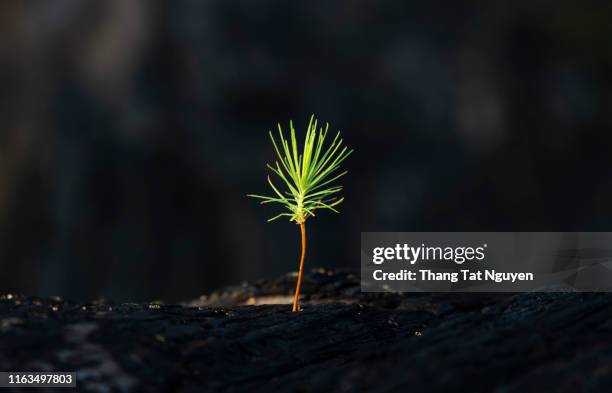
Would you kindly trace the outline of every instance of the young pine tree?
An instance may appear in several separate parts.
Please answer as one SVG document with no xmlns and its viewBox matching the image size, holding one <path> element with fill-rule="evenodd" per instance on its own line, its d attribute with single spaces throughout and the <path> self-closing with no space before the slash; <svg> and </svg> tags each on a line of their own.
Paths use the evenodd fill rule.
<svg viewBox="0 0 612 393">
<path fill-rule="evenodd" d="M 301 233 L 301 253 L 298 276 L 293 302 L 292 312 L 299 311 L 298 301 L 306 249 L 306 219 L 315 216 L 315 212 L 321 209 L 326 209 L 338 213 L 336 207 L 345 199 L 339 196 L 343 186 L 334 184 L 338 179 L 347 174 L 347 171 L 340 171 L 340 165 L 353 151 L 345 147 L 338 131 L 330 144 L 326 142 L 329 127 L 328 123 L 317 131 L 318 122 L 313 115 L 310 119 L 303 144 L 300 146 L 297 141 L 292 121 L 290 121 L 290 142 L 284 136 L 279 123 L 277 140 L 270 130 L 269 135 L 277 155 L 278 160 L 273 165 L 267 164 L 268 168 L 282 181 L 283 188 L 276 187 L 269 175 L 267 180 L 275 196 L 247 195 L 251 197 L 260 199 L 262 204 L 274 203 L 281 205 L 285 211 L 269 219 L 268 222 L 285 217 L 299 225 Z"/>
</svg>

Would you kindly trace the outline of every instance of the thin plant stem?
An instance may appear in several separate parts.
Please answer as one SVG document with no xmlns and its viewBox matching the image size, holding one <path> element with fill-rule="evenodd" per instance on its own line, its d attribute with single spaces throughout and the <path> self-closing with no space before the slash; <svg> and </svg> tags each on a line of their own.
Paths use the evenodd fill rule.
<svg viewBox="0 0 612 393">
<path fill-rule="evenodd" d="M 292 312 L 298 312 L 299 308 L 298 301 L 301 283 L 302 278 L 303 266 L 305 257 L 306 247 L 306 232 L 305 223 L 301 221 L 300 225 L 301 235 L 301 255 L 299 267 L 299 271 L 297 281 L 293 303 Z"/>
</svg>

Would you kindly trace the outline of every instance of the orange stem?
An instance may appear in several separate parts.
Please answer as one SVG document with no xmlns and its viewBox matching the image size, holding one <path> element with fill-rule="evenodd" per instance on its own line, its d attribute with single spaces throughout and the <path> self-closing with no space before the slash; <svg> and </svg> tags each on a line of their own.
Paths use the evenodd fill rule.
<svg viewBox="0 0 612 393">
<path fill-rule="evenodd" d="M 300 223 L 301 235 L 301 246 L 302 244 L 301 253 L 301 257 L 300 261 L 298 277 L 296 287 L 293 303 L 292 312 L 299 312 L 298 300 L 302 277 L 303 267 L 305 257 L 306 247 L 306 235 L 305 222 Z"/>
</svg>

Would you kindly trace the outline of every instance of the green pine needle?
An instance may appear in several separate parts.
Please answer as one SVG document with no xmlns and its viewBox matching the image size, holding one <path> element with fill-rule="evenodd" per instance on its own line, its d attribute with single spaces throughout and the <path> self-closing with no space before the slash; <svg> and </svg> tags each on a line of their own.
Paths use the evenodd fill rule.
<svg viewBox="0 0 612 393">
<path fill-rule="evenodd" d="M 329 127 L 327 123 L 324 131 L 322 126 L 317 133 L 318 120 L 312 115 L 306 133 L 303 146 L 299 149 L 292 121 L 290 121 L 290 141 L 286 140 L 279 123 L 278 128 L 278 141 L 270 130 L 269 135 L 279 160 L 266 166 L 285 184 L 286 190 L 280 191 L 268 175 L 268 182 L 274 192 L 275 196 L 247 195 L 262 200 L 261 204 L 274 203 L 280 204 L 289 211 L 273 217 L 267 221 L 272 221 L 282 217 L 289 217 L 289 220 L 300 224 L 304 222 L 311 216 L 315 216 L 315 211 L 319 209 L 327 209 L 339 213 L 335 207 L 345 199 L 338 196 L 343 187 L 331 184 L 349 172 L 339 172 L 340 165 L 353 151 L 344 146 L 339 131 L 329 146 L 324 146 Z"/>
</svg>

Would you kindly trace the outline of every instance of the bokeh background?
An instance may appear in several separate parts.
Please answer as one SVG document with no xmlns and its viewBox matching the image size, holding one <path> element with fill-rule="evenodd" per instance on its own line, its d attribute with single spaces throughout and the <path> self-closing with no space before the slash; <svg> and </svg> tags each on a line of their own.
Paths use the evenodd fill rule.
<svg viewBox="0 0 612 393">
<path fill-rule="evenodd" d="M 341 131 L 356 152 L 345 164 L 351 173 L 344 179 L 346 201 L 339 216 L 327 212 L 310 221 L 308 267 L 358 267 L 360 231 L 612 230 L 612 3 L 511 1 L 249 1 L 43 0 L 0 2 L 0 290 L 84 300 L 102 296 L 121 301 L 189 299 L 224 285 L 275 276 L 297 268 L 299 230 L 288 222 L 265 223 L 277 211 L 244 197 L 248 193 L 267 193 L 265 162 L 274 159 L 266 131 L 292 118 L 303 131 L 311 112 Z"/>
</svg>

